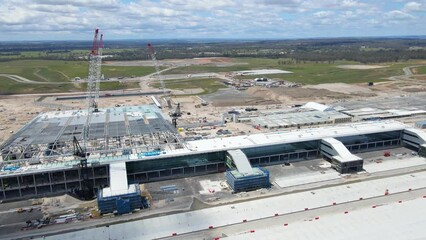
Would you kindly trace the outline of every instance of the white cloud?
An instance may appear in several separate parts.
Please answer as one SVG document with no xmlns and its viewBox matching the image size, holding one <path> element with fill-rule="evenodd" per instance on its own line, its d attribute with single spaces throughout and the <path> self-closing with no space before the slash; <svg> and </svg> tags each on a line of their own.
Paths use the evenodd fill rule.
<svg viewBox="0 0 426 240">
<path fill-rule="evenodd" d="M 344 7 L 358 7 L 362 5 L 362 4 L 355 0 L 343 0 L 341 4 Z"/>
<path fill-rule="evenodd" d="M 24 32 L 47 38 L 56 38 L 90 39 L 94 28 L 99 27 L 104 31 L 106 39 L 115 38 L 158 38 L 231 37 L 309 37 L 322 36 L 326 33 L 347 34 L 353 34 L 352 29 L 358 28 L 377 34 L 382 33 L 371 26 L 371 22 L 375 22 L 374 27 L 397 31 L 399 24 L 426 21 L 425 16 L 419 11 L 424 5 L 424 0 L 414 0 L 417 2 L 408 2 L 399 10 L 387 11 L 383 5 L 375 0 L 246 0 L 136 0 L 129 2 L 122 2 L 118 0 L 70 0 L 66 1 L 50 0 L 0 0 L 0 40 L 6 40 L 19 35 Z M 415 34 L 426 34 L 426 29 L 419 27 L 411 30 Z"/>
<path fill-rule="evenodd" d="M 315 17 L 322 18 L 329 17 L 334 14 L 332 13 L 334 12 L 328 11 L 318 11 L 320 12 L 316 12 L 313 14 Z"/>
<path fill-rule="evenodd" d="M 405 12 L 398 10 L 392 10 L 394 11 L 387 12 L 385 15 L 388 19 L 396 21 L 401 20 L 410 20 L 415 18 L 414 16 Z"/>
<path fill-rule="evenodd" d="M 406 3 L 403 9 L 406 12 L 420 11 L 424 11 L 425 9 L 425 5 L 424 7 L 421 3 L 415 2 L 409 2 L 407 3 Z"/>
</svg>

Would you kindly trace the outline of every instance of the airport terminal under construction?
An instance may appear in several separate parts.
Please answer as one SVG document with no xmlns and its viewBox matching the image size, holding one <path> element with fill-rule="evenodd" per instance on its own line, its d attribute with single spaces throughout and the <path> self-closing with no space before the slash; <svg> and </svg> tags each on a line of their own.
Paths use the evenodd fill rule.
<svg viewBox="0 0 426 240">
<path fill-rule="evenodd" d="M 263 77 L 252 80 L 233 78 L 239 75 L 278 73 L 286 75 L 290 72 L 271 69 L 255 69 L 230 74 L 214 73 L 226 90 L 213 97 L 209 94 L 198 96 L 199 91 L 168 90 L 159 73 L 166 70 L 159 67 L 152 44 L 148 44 L 148 53 L 157 72 L 138 78 L 142 90 L 100 92 L 102 53 L 102 40 L 97 42 L 98 32 L 97 28 L 89 61 L 89 71 L 86 94 L 64 94 L 38 97 L 29 107 L 11 112 L 16 103 L 0 109 L 9 122 L 6 131 L 13 135 L 4 135 L 0 147 L 0 234 L 2 239 L 30 238 L 55 239 L 229 239 L 277 239 L 276 234 L 296 234 L 292 238 L 320 239 L 329 238 L 324 234 L 334 234 L 337 239 L 362 233 L 361 238 L 372 239 L 383 238 L 384 230 L 375 230 L 374 235 L 366 237 L 364 230 L 388 221 L 388 226 L 405 225 L 412 237 L 425 232 L 411 230 L 422 226 L 385 212 L 371 218 L 363 216 L 353 221 L 361 227 L 341 228 L 342 220 L 325 220 L 335 213 L 364 212 L 391 209 L 420 223 L 426 208 L 404 211 L 400 207 L 419 205 L 419 198 L 426 199 L 426 121 L 426 93 L 374 97 L 370 95 L 358 95 L 357 99 L 341 98 L 332 99 L 312 98 L 309 94 L 318 91 L 286 81 L 271 81 Z M 281 99 L 258 101 L 260 97 L 242 98 L 243 88 L 251 88 L 253 94 L 267 95 L 275 90 L 290 89 L 297 95 L 305 89 L 308 97 L 296 100 Z M 306 226 L 293 230 L 298 221 L 302 224 L 318 223 L 318 235 L 311 235 Z M 224 105 L 221 98 L 233 100 Z M 53 107 L 57 111 L 48 111 L 45 107 Z M 183 74 L 186 80 L 194 76 Z M 410 204 L 399 204 L 408 199 Z"/>
<path fill-rule="evenodd" d="M 0 180 L 1 188 L 0 199 L 9 200 L 28 198 L 65 193 L 74 193 L 83 187 L 86 173 L 91 185 L 100 191 L 104 188 L 111 187 L 110 191 L 127 189 L 129 184 L 142 183 L 212 173 L 229 171 L 227 179 L 248 179 L 254 183 L 243 188 L 234 189 L 236 192 L 264 187 L 269 184 L 260 184 L 252 179 L 268 173 L 256 167 L 316 159 L 321 156 L 329 160 L 337 171 L 341 173 L 357 172 L 363 170 L 363 160 L 355 153 L 406 146 L 418 152 L 423 157 L 425 153 L 426 135 L 423 131 L 393 120 L 361 122 L 275 132 L 185 141 L 158 108 L 154 105 L 99 108 L 90 121 L 90 130 L 86 144 L 88 154 L 86 166 L 82 166 L 78 156 L 74 156 L 75 142 L 82 139 L 82 131 L 87 115 L 87 111 L 73 110 L 41 113 L 31 121 L 2 145 Z M 122 164 L 123 168 L 110 168 L 111 164 Z M 112 187 L 114 181 L 121 181 L 121 187 Z"/>
</svg>

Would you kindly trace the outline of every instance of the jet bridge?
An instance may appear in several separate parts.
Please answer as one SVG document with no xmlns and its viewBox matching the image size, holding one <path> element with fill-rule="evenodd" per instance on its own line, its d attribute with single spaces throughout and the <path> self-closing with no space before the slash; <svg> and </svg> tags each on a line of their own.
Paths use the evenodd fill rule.
<svg viewBox="0 0 426 240">
<path fill-rule="evenodd" d="M 226 177 L 228 185 L 236 192 L 255 190 L 261 188 L 270 188 L 269 173 L 267 170 L 258 167 L 253 168 L 250 163 L 245 154 L 239 149 L 237 150 L 228 150 L 226 160 L 228 168 L 231 168 L 226 173 Z"/>
<path fill-rule="evenodd" d="M 410 128 L 404 130 L 402 136 L 402 141 L 406 144 L 417 149 L 418 149 L 419 156 L 426 157 L 426 133 L 423 131 L 418 129 Z"/>
<path fill-rule="evenodd" d="M 232 169 L 235 166 L 239 173 L 243 174 L 244 175 L 252 175 L 253 173 L 253 169 L 249 161 L 244 153 L 239 149 L 237 150 L 228 150 L 227 153 L 229 155 L 228 159 L 232 161 L 226 164 Z"/>
<path fill-rule="evenodd" d="M 353 154 L 345 147 L 343 143 L 334 138 L 325 138 L 321 140 L 321 153 L 328 158 L 331 159 L 332 165 L 338 172 L 343 173 L 347 173 L 361 171 L 363 168 L 363 159 Z"/>
</svg>

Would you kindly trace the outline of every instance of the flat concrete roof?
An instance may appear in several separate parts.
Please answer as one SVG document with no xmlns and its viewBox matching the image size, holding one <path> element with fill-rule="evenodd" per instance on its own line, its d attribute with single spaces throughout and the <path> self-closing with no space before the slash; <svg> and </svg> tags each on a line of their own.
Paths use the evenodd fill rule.
<svg viewBox="0 0 426 240">
<path fill-rule="evenodd" d="M 386 189 L 391 193 L 407 192 L 408 188 L 419 189 L 426 187 L 426 172 L 419 172 L 410 174 L 361 182 L 318 189 L 248 201 L 187 212 L 145 219 L 102 227 L 93 228 L 46 237 L 45 239 L 73 239 L 78 235 L 80 240 L 92 240 L 94 235 L 100 239 L 112 238 L 117 239 L 153 239 L 170 237 L 173 233 L 182 234 L 209 229 L 209 225 L 215 228 L 243 223 L 244 218 L 248 221 L 271 218 L 277 213 L 281 215 L 304 211 L 305 208 L 314 209 L 332 206 L 333 201 L 340 204 L 357 201 L 361 197 L 365 199 L 383 196 Z M 358 214 L 358 218 L 354 218 L 354 222 L 350 221 L 356 210 L 349 209 L 349 216 L 340 211 L 340 215 L 348 218 L 344 225 L 335 218 L 327 220 L 322 215 L 320 220 L 308 224 L 316 224 L 315 234 L 302 234 L 309 239 L 327 239 L 329 235 L 335 237 L 331 239 L 342 239 L 342 237 L 353 239 L 380 239 L 389 235 L 382 227 L 386 227 L 396 234 L 392 239 L 413 239 L 420 236 L 426 236 L 426 231 L 423 224 L 426 210 L 425 200 L 420 196 L 418 200 L 406 201 L 401 204 L 395 203 L 389 207 L 380 205 L 375 209 L 367 207 L 373 211 L 364 211 Z M 301 225 L 295 227 L 287 237 L 278 239 L 297 239 L 300 234 L 308 231 Z M 252 238 L 233 238 L 236 239 L 264 239 L 266 235 L 271 239 L 276 239 L 271 231 L 266 228 L 263 235 L 256 235 Z M 283 230 L 281 233 L 285 233 L 292 225 L 287 228 L 282 227 L 284 222 L 277 222 Z M 326 227 L 334 229 L 334 231 L 323 231 Z M 368 230 L 372 235 L 364 234 L 364 230 Z M 402 206 L 409 206 L 404 208 L 397 210 Z M 389 226 L 404 226 L 402 228 Z M 383 221 L 378 220 L 379 215 Z M 352 224 L 357 224 L 354 228 Z M 416 231 L 411 231 L 412 227 Z"/>
<path fill-rule="evenodd" d="M 109 168 L 110 174 L 110 187 L 112 194 L 123 191 L 128 189 L 128 185 L 127 176 L 126 166 L 125 162 L 119 162 L 115 163 L 111 163 Z"/>
</svg>

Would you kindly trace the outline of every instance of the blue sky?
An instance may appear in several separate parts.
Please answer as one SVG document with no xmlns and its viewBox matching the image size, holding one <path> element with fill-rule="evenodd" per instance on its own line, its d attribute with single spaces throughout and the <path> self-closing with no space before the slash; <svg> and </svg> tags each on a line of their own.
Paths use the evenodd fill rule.
<svg viewBox="0 0 426 240">
<path fill-rule="evenodd" d="M 242 0 L 88 0 L 0 0 L 0 41 L 19 40 L 90 40 L 94 29 L 99 26 L 107 39 L 204 38 L 262 38 L 267 39 L 325 37 L 391 36 L 400 35 L 426 35 L 426 0 L 404 1 L 400 0 Z"/>
</svg>

